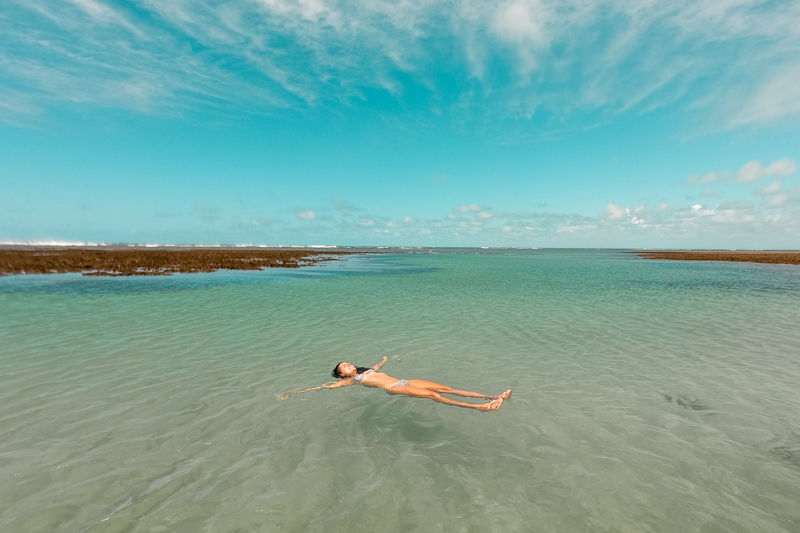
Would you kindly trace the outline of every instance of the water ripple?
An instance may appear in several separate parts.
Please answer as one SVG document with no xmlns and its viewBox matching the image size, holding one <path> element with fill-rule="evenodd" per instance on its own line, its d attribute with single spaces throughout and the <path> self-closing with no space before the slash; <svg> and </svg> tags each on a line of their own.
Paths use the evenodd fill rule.
<svg viewBox="0 0 800 533">
<path fill-rule="evenodd" d="M 374 531 L 374 523 L 362 517 L 379 512 L 384 530 L 437 531 L 540 531 L 797 531 L 800 519 L 800 392 L 800 275 L 795 267 L 647 262 L 617 252 L 532 251 L 482 255 L 378 256 L 307 273 L 226 273 L 147 280 L 103 280 L 57 276 L 0 282 L 0 486 L 0 530 L 7 531 Z M 327 381 L 331 367 L 342 359 L 368 366 L 389 355 L 386 372 L 402 378 L 420 377 L 494 394 L 511 387 L 515 395 L 499 412 L 486 415 L 357 387 L 310 393 L 277 403 L 274 394 Z"/>
</svg>

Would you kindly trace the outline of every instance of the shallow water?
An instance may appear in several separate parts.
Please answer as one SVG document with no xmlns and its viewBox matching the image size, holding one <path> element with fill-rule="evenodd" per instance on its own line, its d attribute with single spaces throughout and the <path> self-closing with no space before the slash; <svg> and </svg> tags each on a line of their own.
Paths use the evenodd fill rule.
<svg viewBox="0 0 800 533">
<path fill-rule="evenodd" d="M 556 250 L 469 251 L 465 254 L 361 256 L 308 269 L 183 275 L 158 278 L 90 278 L 74 275 L 0 277 L 0 531 L 75 531 L 554 531 L 800 531 L 800 268 L 792 266 L 646 261 L 618 251 Z M 343 359 L 368 367 L 385 355 L 390 358 L 383 371 L 399 378 L 423 378 L 494 395 L 512 387 L 515 396 L 497 412 L 487 414 L 357 387 L 310 392 L 277 402 L 276 394 L 329 381 L 331 368 Z"/>
</svg>

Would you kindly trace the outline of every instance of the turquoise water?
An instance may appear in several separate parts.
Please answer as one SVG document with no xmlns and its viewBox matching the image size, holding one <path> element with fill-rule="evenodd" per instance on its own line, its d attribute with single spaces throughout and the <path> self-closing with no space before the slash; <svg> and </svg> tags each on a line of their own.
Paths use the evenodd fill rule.
<svg viewBox="0 0 800 533">
<path fill-rule="evenodd" d="M 0 277 L 0 530 L 4 532 L 62 531 L 309 532 L 356 531 L 517 531 L 800 532 L 800 268 L 790 266 L 646 261 L 618 251 L 470 251 L 464 254 L 362 256 L 303 270 L 201 274 L 154 278 L 90 278 L 74 275 Z M 494 395 L 512 387 L 515 396 L 497 412 L 487 414 L 358 387 L 311 392 L 278 402 L 276 394 L 329 381 L 331 368 L 342 359 L 368 367 L 385 355 L 390 359 L 383 371 L 399 378 L 423 378 Z"/>
</svg>

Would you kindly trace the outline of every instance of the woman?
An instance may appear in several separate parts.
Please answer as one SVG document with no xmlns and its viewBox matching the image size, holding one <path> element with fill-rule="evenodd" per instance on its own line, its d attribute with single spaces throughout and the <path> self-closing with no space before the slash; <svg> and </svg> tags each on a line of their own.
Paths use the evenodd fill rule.
<svg viewBox="0 0 800 533">
<path fill-rule="evenodd" d="M 416 379 L 398 379 L 377 371 L 386 363 L 387 358 L 383 357 L 382 361 L 371 368 L 357 367 L 347 362 L 338 363 L 331 374 L 341 380 L 337 382 L 326 384 L 321 387 L 331 389 L 358 384 L 368 387 L 385 389 L 388 394 L 399 395 L 404 395 L 417 398 L 429 398 L 435 401 L 451 405 L 476 409 L 485 412 L 499 409 L 503 401 L 511 396 L 512 392 L 510 389 L 498 396 L 491 396 L 475 392 L 454 389 L 448 386 L 429 381 Z M 441 394 L 447 394 L 465 397 L 493 399 L 492 401 L 484 404 L 473 404 L 445 397 Z"/>
</svg>

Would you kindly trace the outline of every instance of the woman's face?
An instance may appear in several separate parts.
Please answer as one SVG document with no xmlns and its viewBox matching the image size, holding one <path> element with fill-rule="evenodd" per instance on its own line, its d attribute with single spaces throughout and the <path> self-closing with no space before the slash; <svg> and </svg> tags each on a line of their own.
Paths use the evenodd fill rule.
<svg viewBox="0 0 800 533">
<path fill-rule="evenodd" d="M 338 372 L 340 376 L 347 377 L 351 377 L 357 375 L 357 370 L 355 366 L 350 363 L 346 362 L 341 362 L 338 367 Z"/>
</svg>

